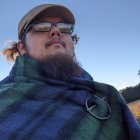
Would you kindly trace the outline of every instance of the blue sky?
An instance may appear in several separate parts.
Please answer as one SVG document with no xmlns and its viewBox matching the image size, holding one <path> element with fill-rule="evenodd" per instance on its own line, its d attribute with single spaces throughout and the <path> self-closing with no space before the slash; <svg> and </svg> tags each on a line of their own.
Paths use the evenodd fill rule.
<svg viewBox="0 0 140 140">
<path fill-rule="evenodd" d="M 1 0 L 0 9 L 0 15 L 1 19 L 0 24 L 0 51 L 5 47 L 4 42 L 7 40 L 11 40 L 18 41 L 17 34 L 17 27 L 20 20 L 25 13 L 33 7 L 45 3 L 55 3 L 64 5 L 68 7 L 72 11 L 75 16 L 76 20 L 75 31 L 80 37 L 80 41 L 76 46 L 76 52 L 77 58 L 81 64 L 83 68 L 87 71 L 93 76 L 94 80 L 99 82 L 106 83 L 110 84 L 114 86 L 118 89 L 121 89 L 129 86 L 133 86 L 139 83 L 140 79 L 137 74 L 140 67 L 140 10 L 140 0 L 46 0 L 12 0 Z M 2 57 L 0 57 L 0 80 L 7 76 L 13 64 L 9 63 Z"/>
</svg>

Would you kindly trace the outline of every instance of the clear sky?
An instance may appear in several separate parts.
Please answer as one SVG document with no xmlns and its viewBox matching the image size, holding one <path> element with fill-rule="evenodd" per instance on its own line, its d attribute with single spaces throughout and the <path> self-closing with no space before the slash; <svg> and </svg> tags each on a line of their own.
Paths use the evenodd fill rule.
<svg viewBox="0 0 140 140">
<path fill-rule="evenodd" d="M 46 3 L 55 3 L 64 5 L 68 7 L 72 11 L 75 16 L 76 20 L 75 31 L 80 37 L 80 41 L 76 46 L 76 52 L 77 58 L 81 64 L 83 68 L 87 71 L 93 76 L 94 80 L 99 82 L 106 83 L 110 84 L 114 86 L 118 89 L 121 89 L 129 86 L 133 86 L 139 83 L 140 79 L 137 74 L 140 67 L 140 10 L 140 0 L 12 0 L 1 0 L 0 3 L 0 50 L 4 49 L 4 42 L 7 40 L 11 40 L 18 41 L 17 34 L 17 27 L 20 20 L 25 13 L 32 8 L 40 4 Z M 0 57 L 0 80 L 9 74 L 12 64 L 8 63 L 3 57 Z"/>
</svg>

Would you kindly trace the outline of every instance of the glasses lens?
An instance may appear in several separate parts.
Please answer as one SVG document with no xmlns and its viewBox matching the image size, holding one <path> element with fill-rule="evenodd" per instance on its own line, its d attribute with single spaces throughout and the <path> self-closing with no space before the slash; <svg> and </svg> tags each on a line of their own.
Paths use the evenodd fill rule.
<svg viewBox="0 0 140 140">
<path fill-rule="evenodd" d="M 39 23 L 34 23 L 32 26 L 33 30 L 37 32 L 46 32 L 50 31 L 53 23 L 45 22 L 41 22 Z M 73 31 L 73 24 L 63 23 L 57 23 L 53 25 L 57 26 L 60 30 L 60 32 L 65 33 L 71 34 Z"/>
<path fill-rule="evenodd" d="M 72 24 L 62 23 L 58 23 L 57 26 L 60 30 L 62 33 L 72 33 L 73 31 L 73 25 Z"/>
<path fill-rule="evenodd" d="M 32 26 L 34 31 L 41 32 L 50 31 L 51 27 L 51 23 L 45 22 L 41 22 L 43 23 L 36 23 Z"/>
</svg>

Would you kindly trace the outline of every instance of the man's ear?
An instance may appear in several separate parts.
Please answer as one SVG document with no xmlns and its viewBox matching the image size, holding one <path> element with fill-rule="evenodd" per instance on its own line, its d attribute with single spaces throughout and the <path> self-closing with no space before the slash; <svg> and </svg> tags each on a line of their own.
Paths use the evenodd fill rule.
<svg viewBox="0 0 140 140">
<path fill-rule="evenodd" d="M 21 40 L 19 40 L 17 44 L 17 48 L 21 56 L 22 55 L 23 56 L 26 52 L 25 46 L 23 44 Z"/>
</svg>

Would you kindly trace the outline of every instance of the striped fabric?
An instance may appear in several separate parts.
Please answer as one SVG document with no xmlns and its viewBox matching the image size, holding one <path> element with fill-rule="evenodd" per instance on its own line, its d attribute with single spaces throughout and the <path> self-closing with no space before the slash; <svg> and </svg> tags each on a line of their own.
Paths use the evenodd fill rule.
<svg viewBox="0 0 140 140">
<path fill-rule="evenodd" d="M 83 72 L 80 77 L 62 80 L 61 78 L 58 79 L 54 77 L 50 70 L 48 70 L 47 66 L 40 63 L 30 58 L 24 57 L 18 57 L 15 64 L 12 69 L 8 77 L 0 82 L 0 140 L 140 140 L 140 127 L 131 113 L 122 97 L 114 87 L 104 84 L 93 81 L 91 77 L 87 72 Z M 99 119 L 91 115 L 86 109 L 85 103 L 89 96 L 91 96 L 88 103 L 89 107 L 95 105 L 91 112 L 100 117 L 106 116 L 110 113 L 109 108 L 111 109 L 111 114 L 109 118 L 104 120 Z"/>
</svg>

